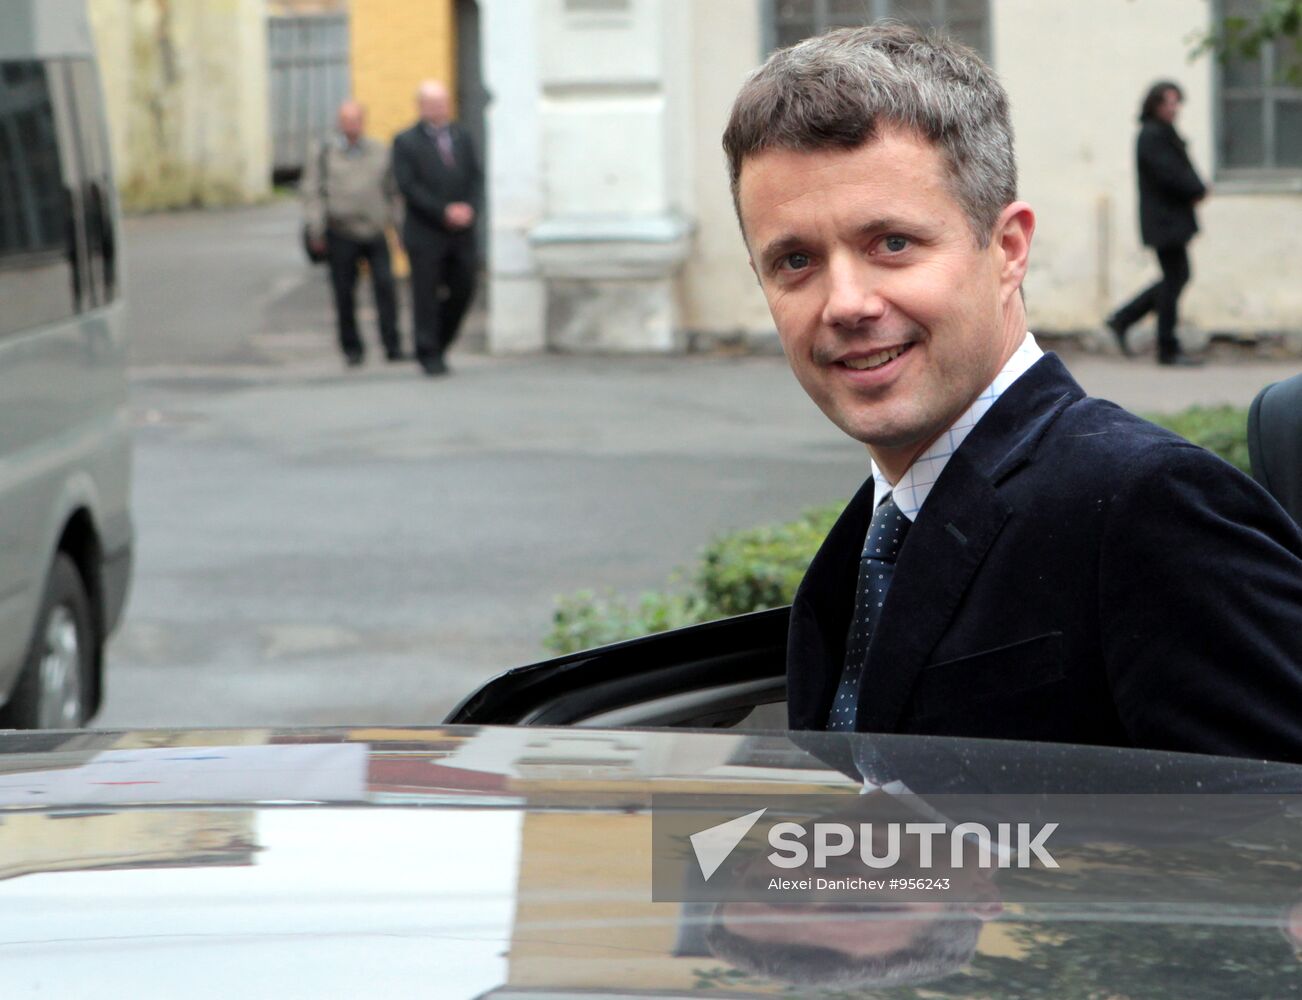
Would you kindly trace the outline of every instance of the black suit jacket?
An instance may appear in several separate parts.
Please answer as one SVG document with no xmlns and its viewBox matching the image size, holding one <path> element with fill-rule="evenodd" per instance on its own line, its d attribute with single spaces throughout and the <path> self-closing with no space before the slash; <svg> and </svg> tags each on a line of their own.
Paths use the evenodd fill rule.
<svg viewBox="0 0 1302 1000">
<path fill-rule="evenodd" d="M 436 249 L 451 237 L 470 230 L 454 231 L 448 229 L 444 221 L 444 213 L 449 203 L 466 202 L 472 205 L 478 215 L 482 208 L 483 176 L 479 159 L 469 134 L 456 123 L 449 123 L 455 166 L 448 167 L 440 154 L 436 141 L 421 122 L 394 137 L 392 164 L 394 177 L 405 202 L 403 241 L 408 250 Z"/>
<path fill-rule="evenodd" d="M 1302 532 L 1255 482 L 1208 452 L 1105 401 L 1089 398 L 1051 353 L 1040 360 L 1002 395 L 947 463 L 903 545 L 878 629 L 867 653 L 856 724 L 858 731 L 930 734 L 1142 747 L 1302 762 Z M 793 601 L 788 647 L 788 701 L 792 729 L 823 729 L 841 675 L 862 545 L 875 502 L 870 479 L 848 506 L 814 559 Z"/>
<path fill-rule="evenodd" d="M 1158 249 L 1185 244 L 1197 233 L 1198 229 L 1193 205 L 1205 194 L 1205 188 L 1189 159 L 1184 142 L 1169 123 L 1151 120 L 1142 123 L 1137 141 L 1136 154 L 1137 162 L 1141 237 L 1144 244 Z"/>
</svg>

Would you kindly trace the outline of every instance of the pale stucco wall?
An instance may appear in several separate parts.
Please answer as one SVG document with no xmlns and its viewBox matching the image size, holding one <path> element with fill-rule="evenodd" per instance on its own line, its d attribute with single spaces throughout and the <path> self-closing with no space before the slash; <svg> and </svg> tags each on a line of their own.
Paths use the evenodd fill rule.
<svg viewBox="0 0 1302 1000">
<path fill-rule="evenodd" d="M 268 117 L 268 73 L 264 0 L 89 0 L 89 9 L 98 47 L 116 169 L 123 204 L 132 210 L 249 203 L 269 194 L 271 153 Z"/>
<path fill-rule="evenodd" d="M 1056 0 L 991 0 L 994 63 L 1011 96 L 1023 195 L 1037 211 L 1038 226 L 1026 288 L 1032 328 L 1049 332 L 1092 330 L 1109 310 L 1159 274 L 1152 254 L 1139 243 L 1133 157 L 1137 110 L 1142 93 L 1156 78 L 1172 77 L 1182 84 L 1187 100 L 1178 124 L 1200 173 L 1213 180 L 1213 63 L 1207 58 L 1189 62 L 1190 34 L 1209 25 L 1211 5 L 1189 0 L 1101 0 L 1089 4 Z M 760 4 L 751 0 L 713 0 L 693 6 L 695 197 L 696 232 L 693 253 L 682 272 L 688 328 L 719 333 L 772 330 L 765 304 L 746 266 L 728 195 L 719 141 L 729 106 L 745 74 L 760 61 Z M 1302 191 L 1272 192 L 1219 183 L 1199 213 L 1203 232 L 1190 248 L 1195 278 L 1182 303 L 1182 324 L 1197 332 L 1302 330 L 1302 284 L 1293 272 L 1302 214 Z"/>
<path fill-rule="evenodd" d="M 1155 259 L 1139 242 L 1134 165 L 1135 121 L 1141 97 L 1153 80 L 1170 77 L 1182 85 L 1186 102 L 1176 126 L 1189 142 L 1190 155 L 1203 177 L 1215 183 L 1213 158 L 1214 64 L 1207 58 L 1189 62 L 1190 35 L 1210 24 L 1211 5 L 1180 0 L 1099 0 L 1090 4 L 1017 0 L 995 0 L 993 34 L 996 66 L 1011 96 L 1021 172 L 1021 194 L 1036 209 L 1039 220 L 1027 289 L 1032 329 L 1072 330 L 1093 328 L 1107 311 L 1159 275 Z M 1302 192 L 1267 192 L 1221 183 L 1199 211 L 1202 233 L 1190 247 L 1194 279 L 1182 303 L 1182 324 L 1204 332 L 1302 330 L 1302 282 L 1297 282 L 1294 262 L 1302 213 Z"/>
<path fill-rule="evenodd" d="M 720 140 L 733 99 L 745 77 L 761 60 L 760 5 L 753 0 L 713 0 L 692 5 L 691 59 L 694 69 L 693 91 L 694 175 L 693 184 L 696 230 L 693 253 L 682 272 L 685 321 L 689 330 L 720 334 L 773 332 L 773 326 L 765 301 L 748 266 L 746 252 L 735 220 Z"/>
</svg>

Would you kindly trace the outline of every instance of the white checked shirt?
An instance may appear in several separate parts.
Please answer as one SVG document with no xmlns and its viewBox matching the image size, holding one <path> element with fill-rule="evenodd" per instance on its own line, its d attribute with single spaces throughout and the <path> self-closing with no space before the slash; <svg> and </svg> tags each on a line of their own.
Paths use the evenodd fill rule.
<svg viewBox="0 0 1302 1000">
<path fill-rule="evenodd" d="M 926 499 L 948 461 L 979 421 L 1009 387 L 1044 354 L 1029 330 L 1022 343 L 991 383 L 972 404 L 926 451 L 915 460 L 896 484 L 892 485 L 875 463 L 871 462 L 871 471 L 875 484 L 875 495 L 878 501 L 891 493 L 902 515 L 914 522 Z"/>
</svg>

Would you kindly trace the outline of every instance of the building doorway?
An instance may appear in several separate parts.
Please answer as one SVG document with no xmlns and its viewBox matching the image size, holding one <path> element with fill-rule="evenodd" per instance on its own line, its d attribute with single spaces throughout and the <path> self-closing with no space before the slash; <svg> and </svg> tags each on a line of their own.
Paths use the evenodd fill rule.
<svg viewBox="0 0 1302 1000">
<path fill-rule="evenodd" d="M 481 63 L 481 39 L 479 3 L 475 0 L 456 0 L 455 12 L 456 32 L 456 90 L 459 122 L 470 134 L 479 153 L 485 174 L 485 193 L 488 187 L 487 182 L 488 165 L 491 153 L 487 146 L 486 113 L 489 96 L 484 84 Z M 482 268 L 487 258 L 487 246 L 490 230 L 489 206 L 486 193 L 477 229 L 479 258 Z"/>
</svg>

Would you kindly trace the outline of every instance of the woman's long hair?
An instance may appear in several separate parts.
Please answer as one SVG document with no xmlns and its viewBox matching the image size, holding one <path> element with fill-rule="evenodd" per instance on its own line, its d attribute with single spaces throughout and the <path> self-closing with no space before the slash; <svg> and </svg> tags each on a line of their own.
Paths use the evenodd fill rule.
<svg viewBox="0 0 1302 1000">
<path fill-rule="evenodd" d="M 1155 82 L 1149 89 L 1143 100 L 1139 117 L 1140 124 L 1156 119 L 1156 108 L 1164 99 L 1167 91 L 1174 91 L 1179 99 L 1183 101 L 1183 94 L 1181 89 L 1174 81 L 1163 80 Z"/>
</svg>

